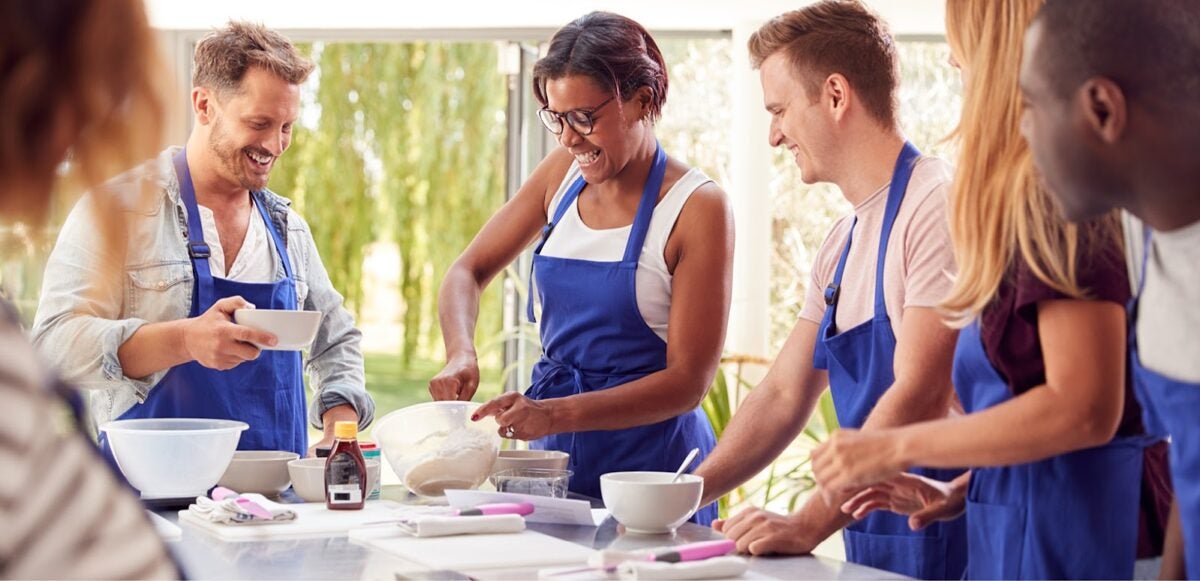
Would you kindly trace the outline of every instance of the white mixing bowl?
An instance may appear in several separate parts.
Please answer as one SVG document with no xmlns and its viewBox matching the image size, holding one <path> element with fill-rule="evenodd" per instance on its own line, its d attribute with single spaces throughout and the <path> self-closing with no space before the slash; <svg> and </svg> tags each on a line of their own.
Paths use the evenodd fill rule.
<svg viewBox="0 0 1200 581">
<path fill-rule="evenodd" d="M 396 475 L 410 491 L 421 496 L 432 497 L 442 496 L 445 489 L 474 489 L 484 482 L 491 473 L 500 443 L 497 424 L 491 416 L 476 422 L 470 419 L 473 412 L 481 406 L 477 402 L 428 402 L 406 407 L 388 414 L 374 423 L 372 434 Z"/>
<path fill-rule="evenodd" d="M 105 423 L 99 427 L 106 435 L 116 461 L 128 481 L 146 497 L 191 497 L 203 495 L 216 484 L 229 465 L 243 430 L 249 427 L 246 423 L 228 420 L 175 418 L 171 419 L 143 419 L 119 420 Z"/>
<path fill-rule="evenodd" d="M 600 482 L 602 499 L 606 507 L 615 519 L 626 527 L 627 532 L 646 534 L 669 534 L 689 519 L 699 506 L 703 490 L 703 477 L 687 474 L 681 475 L 678 481 L 672 483 L 673 472 L 618 472 L 601 475 Z"/>
</svg>

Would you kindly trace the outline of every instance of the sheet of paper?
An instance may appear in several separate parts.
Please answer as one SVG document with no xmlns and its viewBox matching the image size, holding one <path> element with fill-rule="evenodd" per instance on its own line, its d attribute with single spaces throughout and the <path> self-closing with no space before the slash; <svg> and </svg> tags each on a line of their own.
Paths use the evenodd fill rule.
<svg viewBox="0 0 1200 581">
<path fill-rule="evenodd" d="M 450 505 L 457 508 L 470 508 L 481 504 L 511 502 L 530 502 L 536 507 L 533 513 L 525 517 L 526 521 L 533 523 L 562 524 L 595 527 L 607 517 L 607 511 L 600 510 L 598 521 L 588 501 L 556 498 L 501 492 L 473 490 L 446 490 L 446 498 Z"/>
</svg>

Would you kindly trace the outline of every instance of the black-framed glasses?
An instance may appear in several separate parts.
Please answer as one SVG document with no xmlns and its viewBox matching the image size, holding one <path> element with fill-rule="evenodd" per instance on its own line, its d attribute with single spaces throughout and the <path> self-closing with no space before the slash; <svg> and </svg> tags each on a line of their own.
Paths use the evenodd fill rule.
<svg viewBox="0 0 1200 581">
<path fill-rule="evenodd" d="M 594 128 L 594 121 L 593 116 L 603 107 L 616 98 L 615 94 L 591 109 L 576 109 L 561 113 L 550 110 L 547 106 L 539 109 L 539 118 L 549 131 L 556 135 L 561 135 L 564 129 L 564 122 L 580 135 L 585 136 L 591 134 Z"/>
</svg>

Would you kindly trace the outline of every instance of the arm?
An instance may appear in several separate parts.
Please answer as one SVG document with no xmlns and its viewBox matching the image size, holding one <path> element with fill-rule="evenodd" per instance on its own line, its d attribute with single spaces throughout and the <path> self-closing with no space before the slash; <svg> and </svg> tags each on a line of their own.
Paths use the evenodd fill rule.
<svg viewBox="0 0 1200 581">
<path fill-rule="evenodd" d="M 905 310 L 893 362 L 895 381 L 883 395 L 864 423 L 864 430 L 876 430 L 945 416 L 954 393 L 950 373 L 957 332 L 945 326 L 938 314 L 931 308 L 913 307 Z M 718 526 L 729 538 L 737 540 L 739 551 L 755 554 L 781 553 L 792 554 L 806 554 L 838 530 L 853 522 L 853 518 L 841 512 L 838 507 L 849 497 L 837 497 L 828 502 L 815 495 L 809 497 L 796 513 L 784 517 L 759 509 L 746 510 Z M 809 343 L 806 364 L 811 368 L 812 343 Z M 804 415 L 798 417 L 808 419 L 813 403 L 809 402 Z M 810 396 L 814 402 L 820 392 L 809 388 Z M 814 340 L 816 336 L 815 324 L 805 322 L 811 327 Z M 732 422 L 725 435 L 726 440 L 733 426 Z M 758 434 L 747 437 L 763 438 Z M 734 419 L 743 414 L 741 409 Z"/>
<path fill-rule="evenodd" d="M 548 220 L 546 204 L 571 165 L 572 159 L 568 151 L 560 147 L 551 152 L 538 166 L 512 199 L 505 203 L 485 225 L 464 252 L 448 269 L 439 291 L 438 312 L 447 358 L 447 366 L 430 381 L 430 392 L 435 400 L 471 400 L 478 386 L 479 378 L 474 341 L 480 297 L 487 284 L 506 266 L 510 264 L 535 240 Z"/>
<path fill-rule="evenodd" d="M 1184 546 L 1184 540 L 1182 536 L 1178 500 L 1173 498 L 1165 537 L 1159 579 L 1167 580 L 1178 579 L 1185 579 L 1187 576 Z"/>
<path fill-rule="evenodd" d="M 476 416 L 496 415 L 500 426 L 513 426 L 517 439 L 533 439 L 555 433 L 621 429 L 660 422 L 694 410 L 701 403 L 716 372 L 724 339 L 731 294 L 733 239 L 733 218 L 724 193 L 715 184 L 709 183 L 695 191 L 680 215 L 675 234 L 680 237 L 679 257 L 673 274 L 665 369 L 628 383 L 608 389 L 559 398 L 535 401 L 516 393 L 505 394 L 481 407 Z"/>
<path fill-rule="evenodd" d="M 1047 383 L 999 405 L 969 415 L 873 433 L 839 432 L 814 452 L 814 470 L 823 488 L 833 491 L 852 490 L 884 480 L 914 465 L 935 467 L 992 466 L 1029 462 L 1109 442 L 1115 432 L 1122 412 L 1125 375 L 1125 313 L 1122 306 L 1109 301 L 1051 300 L 1038 303 L 1039 338 L 1043 346 Z"/>
</svg>

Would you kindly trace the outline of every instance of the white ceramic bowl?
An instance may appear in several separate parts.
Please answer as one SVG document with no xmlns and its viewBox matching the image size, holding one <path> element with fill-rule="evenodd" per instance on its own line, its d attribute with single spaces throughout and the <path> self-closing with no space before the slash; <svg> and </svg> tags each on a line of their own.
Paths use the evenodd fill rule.
<svg viewBox="0 0 1200 581">
<path fill-rule="evenodd" d="M 436 497 L 444 495 L 444 489 L 474 489 L 484 482 L 491 473 L 500 442 L 497 423 L 491 416 L 476 422 L 471 420 L 471 415 L 481 404 L 472 402 L 428 402 L 406 407 L 388 414 L 374 423 L 372 434 L 394 472 L 410 491 L 421 496 Z"/>
<path fill-rule="evenodd" d="M 500 450 L 492 468 L 493 474 L 512 469 L 532 469 L 565 470 L 569 459 L 569 454 L 561 451 L 547 450 Z"/>
<path fill-rule="evenodd" d="M 287 462 L 300 458 L 297 453 L 285 451 L 237 451 L 218 482 L 219 485 L 240 493 L 257 493 L 266 496 L 275 496 L 287 489 L 290 484 L 290 478 L 287 467 Z"/>
<path fill-rule="evenodd" d="M 673 472 L 618 472 L 605 474 L 600 477 L 601 494 L 605 506 L 616 520 L 625 526 L 628 532 L 644 534 L 669 534 L 689 519 L 699 506 L 703 490 L 703 477 L 683 473 L 677 482 L 672 483 Z"/>
<path fill-rule="evenodd" d="M 274 334 L 279 342 L 273 347 L 255 345 L 264 350 L 295 351 L 307 349 L 317 334 L 323 313 L 316 311 L 304 311 L 261 309 L 237 309 L 234 313 L 234 323 Z"/>
<path fill-rule="evenodd" d="M 307 502 L 325 502 L 325 483 L 324 479 L 326 458 L 305 458 L 292 460 L 286 464 L 294 492 L 301 498 Z M 379 480 L 381 473 L 381 465 L 379 460 L 369 459 L 366 462 L 368 477 L 367 490 L 369 494 Z"/>
<path fill-rule="evenodd" d="M 202 496 L 216 484 L 228 466 L 234 453 L 242 431 L 249 427 L 246 423 L 228 420 L 175 418 L 171 419 L 136 419 L 111 421 L 100 426 L 100 430 L 105 433 L 117 464 L 132 486 L 140 491 L 144 497 L 159 498 L 176 498 Z"/>
</svg>

